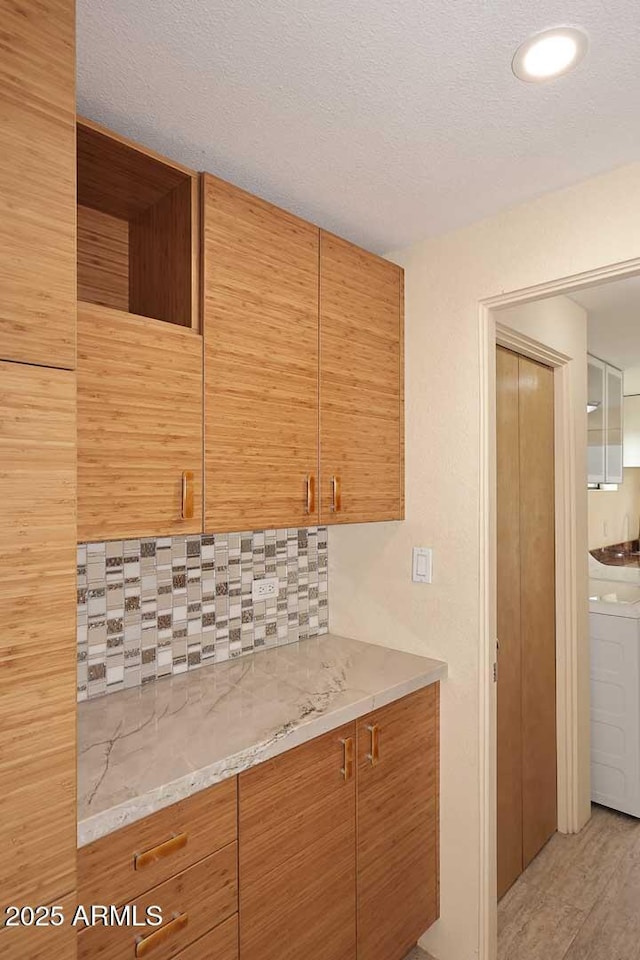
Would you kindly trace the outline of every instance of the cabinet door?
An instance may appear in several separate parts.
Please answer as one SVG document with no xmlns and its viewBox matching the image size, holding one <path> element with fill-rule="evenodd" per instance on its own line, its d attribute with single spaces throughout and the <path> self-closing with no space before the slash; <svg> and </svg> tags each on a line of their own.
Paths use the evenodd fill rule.
<svg viewBox="0 0 640 960">
<path fill-rule="evenodd" d="M 439 915 L 438 869 L 439 719 L 439 684 L 434 684 L 358 720 L 357 880 L 358 892 L 358 960 L 401 960 Z"/>
<path fill-rule="evenodd" d="M 322 231 L 320 265 L 320 383 L 321 523 L 331 523 L 403 519 L 404 458 L 403 451 L 403 271 L 397 266 Z"/>
<path fill-rule="evenodd" d="M 224 531 L 295 526 L 317 523 L 318 414 L 318 228 L 207 174 L 203 190 L 204 274 L 205 400 L 206 530 Z"/>
<path fill-rule="evenodd" d="M 0 358 L 55 367 L 72 368 L 75 364 L 75 9 L 73 0 L 15 0 L 2 4 L 2 34 L 0 40 L 0 88 L 2 92 L 2 143 L 0 154 Z"/>
<path fill-rule="evenodd" d="M 588 413 L 587 417 L 588 435 L 588 483 L 600 483 L 605 482 L 605 371 L 606 366 L 601 360 L 588 355 L 587 362 L 588 378 L 587 401 Z"/>
<path fill-rule="evenodd" d="M 355 724 L 348 725 L 298 747 L 239 776 L 240 957 L 246 960 L 356 960 L 355 853 L 355 760 L 345 763 L 345 752 L 355 748 Z"/>
<path fill-rule="evenodd" d="M 76 830 L 75 799 L 76 657 L 75 628 L 76 599 L 75 528 L 75 376 L 71 372 L 0 361 L 0 501 L 3 506 L 3 522 L 0 528 L 0 606 L 2 629 L 0 633 L 0 819 L 3 843 L 0 864 L 0 904 L 50 904 L 75 888 Z M 4 957 L 4 945 L 12 941 L 0 939 L 0 951 Z M 0 937 L 11 937 L 7 929 Z"/>
<path fill-rule="evenodd" d="M 78 538 L 83 541 L 194 533 L 202 530 L 202 340 L 193 331 L 167 323 L 83 302 L 78 307 Z"/>
<path fill-rule="evenodd" d="M 607 364 L 606 369 L 606 450 L 605 465 L 606 483 L 621 483 L 623 479 L 623 375 L 621 371 Z"/>
</svg>

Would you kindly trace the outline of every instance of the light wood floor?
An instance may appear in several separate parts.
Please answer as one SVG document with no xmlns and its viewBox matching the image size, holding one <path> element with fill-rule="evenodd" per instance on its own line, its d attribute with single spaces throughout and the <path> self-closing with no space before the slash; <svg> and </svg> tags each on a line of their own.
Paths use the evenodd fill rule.
<svg viewBox="0 0 640 960">
<path fill-rule="evenodd" d="M 640 960 L 640 821 L 594 805 L 592 818 L 580 834 L 571 836 L 556 834 L 503 898 L 498 906 L 498 960 Z"/>
</svg>

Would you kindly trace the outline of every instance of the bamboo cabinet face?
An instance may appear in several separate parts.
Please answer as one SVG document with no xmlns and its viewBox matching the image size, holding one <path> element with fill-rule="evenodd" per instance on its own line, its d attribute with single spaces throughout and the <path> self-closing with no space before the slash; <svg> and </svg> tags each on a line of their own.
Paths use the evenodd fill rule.
<svg viewBox="0 0 640 960">
<path fill-rule="evenodd" d="M 318 521 L 318 229 L 296 217 L 207 174 L 203 178 L 203 298 L 205 354 L 205 530 L 214 532 L 312 525 Z"/>
<path fill-rule="evenodd" d="M 356 882 L 355 813 L 355 727 L 352 723 L 293 749 L 239 776 L 240 957 L 258 960 L 356 960 L 355 886 Z"/>
<path fill-rule="evenodd" d="M 358 960 L 402 960 L 417 940 L 436 919 L 439 911 L 438 871 L 439 719 L 439 684 L 434 684 L 377 711 L 358 721 L 357 843 L 358 855 Z"/>
<path fill-rule="evenodd" d="M 320 276 L 320 433 L 321 483 L 320 506 L 322 524 L 402 519 L 404 514 L 403 289 L 403 271 L 397 266 L 327 233 L 321 231 Z"/>
<path fill-rule="evenodd" d="M 69 371 L 0 362 L 0 494 L 5 520 L 0 528 L 0 564 L 2 627 L 0 638 L 0 815 L 4 849 L 0 864 L 0 904 L 50 904 L 75 888 L 76 831 L 75 786 L 76 681 L 75 616 L 76 612 L 75 531 L 75 375 Z M 0 931 L 0 956 L 12 956 L 13 930 Z"/>
<path fill-rule="evenodd" d="M 16 0 L 2 5 L 2 36 L 0 40 L 0 88 L 2 92 L 2 145 L 0 149 L 0 260 L 3 266 L 0 281 L 0 359 L 70 369 L 75 366 L 75 275 L 75 9 L 71 0 Z"/>
<path fill-rule="evenodd" d="M 197 533 L 202 529 L 202 338 L 187 328 L 83 302 L 78 309 L 78 538 L 83 541 Z"/>
</svg>

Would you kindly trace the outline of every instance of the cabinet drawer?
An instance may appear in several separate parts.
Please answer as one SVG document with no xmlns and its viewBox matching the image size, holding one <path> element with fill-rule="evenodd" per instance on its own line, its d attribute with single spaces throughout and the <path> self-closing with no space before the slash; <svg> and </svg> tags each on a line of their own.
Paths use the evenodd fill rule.
<svg viewBox="0 0 640 960">
<path fill-rule="evenodd" d="M 181 952 L 175 960 L 238 960 L 238 916 L 234 915 Z"/>
<path fill-rule="evenodd" d="M 84 904 L 121 904 L 129 901 L 235 840 L 237 836 L 237 780 L 232 778 L 196 794 L 81 848 L 78 852 L 78 882 L 80 902 Z"/>
<path fill-rule="evenodd" d="M 147 908 L 152 905 L 161 907 L 163 922 L 161 927 L 137 927 L 97 926 L 81 931 L 78 938 L 78 960 L 134 960 L 138 957 L 149 957 L 153 960 L 167 960 L 178 957 L 180 951 L 237 912 L 237 845 L 235 842 L 132 901 L 139 919 L 143 919 Z M 195 951 L 194 957 L 201 956 Z"/>
</svg>

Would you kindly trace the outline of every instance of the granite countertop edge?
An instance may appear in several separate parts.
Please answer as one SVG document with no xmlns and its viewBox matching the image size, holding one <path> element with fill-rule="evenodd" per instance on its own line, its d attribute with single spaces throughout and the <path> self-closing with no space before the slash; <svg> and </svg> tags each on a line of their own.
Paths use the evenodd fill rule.
<svg viewBox="0 0 640 960">
<path fill-rule="evenodd" d="M 292 718 L 266 737 L 186 773 L 83 818 L 79 820 L 77 830 L 77 847 L 83 847 L 115 831 L 284 752 L 311 740 L 431 684 L 447 678 L 448 667 L 445 662 L 402 652 L 390 648 L 325 634 L 326 642 L 330 640 L 355 645 L 359 655 L 366 657 L 366 650 L 375 651 L 374 658 L 387 654 L 398 664 L 409 664 L 407 675 L 396 681 L 384 682 L 373 691 L 353 690 L 353 698 L 347 703 L 332 705 L 301 719 Z M 113 694 L 101 699 L 111 701 L 122 694 Z M 204 671 L 198 671 L 183 677 L 195 677 Z M 251 659 L 263 657 L 263 653 L 253 654 Z M 313 641 L 299 641 L 300 647 Z M 215 665 L 202 670 L 217 670 Z M 78 765 L 82 772 L 82 755 Z M 315 640 L 321 645 L 323 637 Z"/>
</svg>

